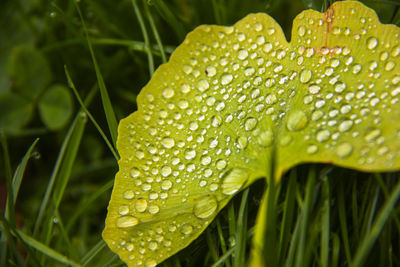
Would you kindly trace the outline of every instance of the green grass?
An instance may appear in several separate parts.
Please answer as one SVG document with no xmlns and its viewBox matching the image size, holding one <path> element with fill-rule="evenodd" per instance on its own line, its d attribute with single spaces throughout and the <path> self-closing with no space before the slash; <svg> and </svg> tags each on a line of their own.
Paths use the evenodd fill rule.
<svg viewBox="0 0 400 267">
<path fill-rule="evenodd" d="M 194 1 L 130 0 L 117 1 L 95 0 L 78 1 L 8 0 L 0 2 L 0 95 L 16 91 L 7 71 L 7 66 L 12 50 L 22 45 L 30 45 L 43 54 L 51 70 L 51 84 L 68 84 L 75 97 L 74 115 L 59 129 L 51 130 L 46 128 L 37 112 L 33 112 L 27 123 L 9 128 L 0 125 L 0 187 L 1 208 L 0 231 L 0 266 L 124 266 L 118 257 L 109 250 L 101 236 L 118 160 L 115 144 L 117 133 L 117 121 L 136 110 L 136 96 L 158 66 L 166 61 L 174 48 L 182 42 L 186 34 L 200 24 L 231 24 L 250 12 L 267 12 L 277 20 L 288 35 L 293 17 L 304 9 L 311 7 L 322 11 L 334 1 L 322 0 L 291 1 L 287 0 L 253 1 L 225 0 Z M 400 266 L 400 173 L 367 174 L 325 165 L 301 165 L 289 171 L 278 185 L 267 186 L 266 181 L 259 181 L 234 198 L 203 234 L 187 248 L 167 260 L 162 266 L 246 266 L 249 262 L 251 242 L 254 236 L 265 243 L 263 250 L 264 260 L 272 266 Z M 364 2 L 375 9 L 383 22 L 400 25 L 400 3 L 393 0 L 372 0 Z M 257 211 L 261 207 L 263 211 L 263 227 L 255 227 Z M 31 103 L 36 106 L 41 96 Z"/>
</svg>

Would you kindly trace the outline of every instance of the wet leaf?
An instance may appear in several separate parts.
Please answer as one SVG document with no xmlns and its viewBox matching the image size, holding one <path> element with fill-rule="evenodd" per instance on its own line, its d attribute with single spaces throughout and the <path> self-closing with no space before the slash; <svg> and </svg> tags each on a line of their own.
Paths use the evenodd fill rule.
<svg viewBox="0 0 400 267">
<path fill-rule="evenodd" d="M 52 130 L 56 130 L 61 128 L 67 123 L 70 118 L 72 114 L 73 108 L 72 97 L 70 91 L 65 86 L 61 85 L 54 85 L 47 90 L 41 98 L 39 104 L 39 112 L 42 120 L 46 127 Z"/>
<path fill-rule="evenodd" d="M 399 106 L 400 88 L 400 29 L 393 25 L 381 25 L 374 11 L 357 2 L 337 2 L 324 13 L 309 10 L 298 15 L 294 21 L 291 42 L 287 42 L 278 24 L 266 14 L 254 14 L 247 16 L 232 27 L 200 26 L 187 36 L 184 42 L 173 54 L 169 62 L 160 67 L 138 97 L 138 111 L 123 119 L 119 126 L 118 148 L 121 156 L 103 236 L 110 247 L 130 266 L 153 266 L 185 247 L 202 232 L 233 195 L 249 185 L 255 180 L 270 174 L 271 149 L 275 148 L 275 177 L 278 182 L 282 173 L 297 164 L 305 162 L 323 162 L 365 171 L 387 171 L 398 170 L 400 166 L 400 110 Z"/>
</svg>

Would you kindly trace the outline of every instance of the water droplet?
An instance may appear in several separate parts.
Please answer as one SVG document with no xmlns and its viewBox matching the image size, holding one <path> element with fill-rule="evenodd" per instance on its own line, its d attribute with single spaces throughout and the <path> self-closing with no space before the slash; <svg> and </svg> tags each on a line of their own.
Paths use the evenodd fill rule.
<svg viewBox="0 0 400 267">
<path fill-rule="evenodd" d="M 312 77 L 312 71 L 307 69 L 305 69 L 301 71 L 300 76 L 300 80 L 302 83 L 306 83 L 310 81 Z"/>
<path fill-rule="evenodd" d="M 318 150 L 318 146 L 314 145 L 309 145 L 307 148 L 307 153 L 310 154 L 315 154 Z"/>
<path fill-rule="evenodd" d="M 216 168 L 219 170 L 223 170 L 227 165 L 226 161 L 222 159 L 221 159 L 217 161 L 216 164 Z"/>
<path fill-rule="evenodd" d="M 319 85 L 317 85 L 313 84 L 315 85 L 310 85 L 308 89 L 309 89 L 310 94 L 318 94 L 320 92 L 321 88 Z"/>
<path fill-rule="evenodd" d="M 371 37 L 367 39 L 367 48 L 371 50 L 377 47 L 378 43 L 378 39 L 374 37 Z"/>
<path fill-rule="evenodd" d="M 132 178 L 136 178 L 141 174 L 139 170 L 137 170 L 139 169 L 135 167 L 131 169 L 130 174 Z"/>
<path fill-rule="evenodd" d="M 172 182 L 169 180 L 164 180 L 161 184 L 161 189 L 164 190 L 169 190 L 172 186 Z"/>
<path fill-rule="evenodd" d="M 298 131 L 302 129 L 307 125 L 308 121 L 308 119 L 306 115 L 303 111 L 299 110 L 295 110 L 289 114 L 289 116 L 287 120 L 287 129 L 290 131 Z"/>
<path fill-rule="evenodd" d="M 175 92 L 174 91 L 172 88 L 168 87 L 164 89 L 162 93 L 163 96 L 168 99 L 169 98 L 173 97 Z"/>
<path fill-rule="evenodd" d="M 394 69 L 396 65 L 393 61 L 390 61 L 386 63 L 385 68 L 386 71 L 390 71 Z"/>
<path fill-rule="evenodd" d="M 373 142 L 376 139 L 381 135 L 381 130 L 379 129 L 374 129 L 370 131 L 365 135 L 365 141 L 369 142 Z"/>
<path fill-rule="evenodd" d="M 258 122 L 257 119 L 250 117 L 251 118 L 247 118 L 245 122 L 245 130 L 248 131 L 253 130 L 256 126 Z"/>
<path fill-rule="evenodd" d="M 149 213 L 153 214 L 157 214 L 159 211 L 159 207 L 156 205 L 150 205 L 148 209 Z"/>
<path fill-rule="evenodd" d="M 275 94 L 268 94 L 266 97 L 265 102 L 269 105 L 275 104 L 277 101 L 278 100 Z"/>
<path fill-rule="evenodd" d="M 222 121 L 223 121 L 221 116 L 217 115 L 215 117 L 214 115 L 211 119 L 211 125 L 214 127 L 219 127 L 221 125 Z"/>
<path fill-rule="evenodd" d="M 298 29 L 298 33 L 300 37 L 303 37 L 305 35 L 306 31 L 306 30 L 305 26 L 299 26 Z"/>
<path fill-rule="evenodd" d="M 204 165 L 209 165 L 211 162 L 211 157 L 209 155 L 205 155 L 201 157 L 201 164 Z"/>
<path fill-rule="evenodd" d="M 269 130 L 266 131 L 262 132 L 261 132 L 257 138 L 257 142 L 262 146 L 266 147 L 272 145 L 273 141 L 274 141 L 273 132 Z"/>
<path fill-rule="evenodd" d="M 238 137 L 237 140 L 238 148 L 243 149 L 245 149 L 247 147 L 248 141 L 246 137 L 242 136 Z"/>
<path fill-rule="evenodd" d="M 133 199 L 134 195 L 134 192 L 132 190 L 128 190 L 123 193 L 123 197 L 128 200 Z"/>
<path fill-rule="evenodd" d="M 135 208 L 137 212 L 144 212 L 147 208 L 147 200 L 142 198 L 138 198 L 137 200 L 136 198 L 135 204 Z"/>
<path fill-rule="evenodd" d="M 335 92 L 339 93 L 343 92 L 346 88 L 346 84 L 341 82 L 337 82 L 339 83 L 336 83 L 335 88 Z"/>
<path fill-rule="evenodd" d="M 222 75 L 221 78 L 221 84 L 223 85 L 227 85 L 232 82 L 233 78 L 233 75 L 228 73 L 226 73 Z"/>
<path fill-rule="evenodd" d="M 119 208 L 119 214 L 122 215 L 127 215 L 129 212 L 129 207 L 126 205 L 121 205 Z"/>
<path fill-rule="evenodd" d="M 166 165 L 162 167 L 160 171 L 160 174 L 164 177 L 168 177 L 172 172 L 172 170 L 170 166 L 166 166 Z"/>
<path fill-rule="evenodd" d="M 339 145 L 338 145 L 336 149 L 336 153 L 339 157 L 344 158 L 350 156 L 351 152 L 352 154 L 353 149 L 352 145 L 349 143 L 343 143 Z"/>
<path fill-rule="evenodd" d="M 185 152 L 185 156 L 184 154 L 185 159 L 189 160 L 194 158 L 196 155 L 196 151 L 194 150 L 187 149 Z"/>
<path fill-rule="evenodd" d="M 243 60 L 247 58 L 248 56 L 248 51 L 243 49 L 242 49 L 238 51 L 238 58 L 241 60 Z"/>
<path fill-rule="evenodd" d="M 155 267 L 157 264 L 156 260 L 152 259 L 150 259 L 146 261 L 145 266 L 148 267 Z"/>
<path fill-rule="evenodd" d="M 216 68 L 213 66 L 209 66 L 206 68 L 206 72 L 207 76 L 211 77 L 215 76 L 216 72 Z"/>
<path fill-rule="evenodd" d="M 172 148 L 175 144 L 175 142 L 173 138 L 169 137 L 166 137 L 162 139 L 161 144 L 166 148 Z"/>
<path fill-rule="evenodd" d="M 208 88 L 209 90 L 209 85 L 208 81 L 203 79 L 204 80 L 200 80 L 197 84 L 197 88 L 202 92 L 207 90 Z"/>
<path fill-rule="evenodd" d="M 158 243 L 154 241 L 150 241 L 152 242 L 149 242 L 149 247 L 148 245 L 149 249 L 149 250 L 154 251 L 158 248 Z"/>
<path fill-rule="evenodd" d="M 117 219 L 117 224 L 116 222 L 117 227 L 122 228 L 127 228 L 132 227 L 138 224 L 139 222 L 139 221 L 136 217 L 130 216 L 124 216 Z"/>
<path fill-rule="evenodd" d="M 321 130 L 317 132 L 316 138 L 318 142 L 324 142 L 328 140 L 331 134 L 330 131 L 325 129 L 326 130 Z"/>
<path fill-rule="evenodd" d="M 234 194 L 240 190 L 248 180 L 249 174 L 247 170 L 240 168 L 235 168 L 229 170 L 225 172 L 222 178 L 222 183 L 221 185 L 222 193 L 226 195 L 230 195 Z"/>
<path fill-rule="evenodd" d="M 346 120 L 341 123 L 340 124 L 338 128 L 340 132 L 345 132 L 349 130 L 353 125 L 353 121 L 349 120 Z"/>
<path fill-rule="evenodd" d="M 182 233 L 186 235 L 188 235 L 192 233 L 193 231 L 193 226 L 189 224 L 184 224 L 183 226 L 182 224 L 181 233 Z"/>
<path fill-rule="evenodd" d="M 194 207 L 193 210 L 195 216 L 201 219 L 205 219 L 210 217 L 210 216 L 214 214 L 217 209 L 218 205 L 217 201 L 215 197 L 216 196 L 209 195 L 211 196 L 206 196 L 195 201 Z"/>
</svg>

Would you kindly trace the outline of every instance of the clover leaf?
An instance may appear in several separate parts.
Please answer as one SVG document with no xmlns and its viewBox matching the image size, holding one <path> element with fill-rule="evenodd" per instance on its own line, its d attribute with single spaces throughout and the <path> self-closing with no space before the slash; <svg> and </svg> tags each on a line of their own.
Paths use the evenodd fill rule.
<svg viewBox="0 0 400 267">
<path fill-rule="evenodd" d="M 357 2 L 345 1 L 334 3 L 324 14 L 307 9 L 294 19 L 291 43 L 287 42 L 281 28 L 272 18 L 264 14 L 251 14 L 231 27 L 213 26 L 200 26 L 191 33 L 172 55 L 168 63 L 160 66 L 138 97 L 138 111 L 123 119 L 119 126 L 118 148 L 121 158 L 109 207 L 103 236 L 110 247 L 130 266 L 154 266 L 185 247 L 200 234 L 235 194 L 259 178 L 270 175 L 271 159 L 275 162 L 274 175 L 277 183 L 284 172 L 295 165 L 306 162 L 328 163 L 364 171 L 397 171 L 400 166 L 400 29 L 393 25 L 381 25 L 374 11 Z"/>
</svg>

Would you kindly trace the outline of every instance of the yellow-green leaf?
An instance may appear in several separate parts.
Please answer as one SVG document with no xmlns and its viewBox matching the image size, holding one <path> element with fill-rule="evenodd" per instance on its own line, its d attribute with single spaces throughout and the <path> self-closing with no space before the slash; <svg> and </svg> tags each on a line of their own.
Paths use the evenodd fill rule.
<svg viewBox="0 0 400 267">
<path fill-rule="evenodd" d="M 119 126 L 118 148 L 121 158 L 110 203 L 103 236 L 110 247 L 130 266 L 153 266 L 185 247 L 202 232 L 233 195 L 249 185 L 255 180 L 270 174 L 271 155 L 275 155 L 275 177 L 279 180 L 283 172 L 297 164 L 305 162 L 323 162 L 365 171 L 387 171 L 398 170 L 400 166 L 400 29 L 393 25 L 382 25 L 373 11 L 360 2 L 336 2 L 324 13 L 309 10 L 298 15 L 294 21 L 291 42 L 287 42 L 281 28 L 272 18 L 264 14 L 251 14 L 231 27 L 201 26 L 188 35 L 183 44 L 176 49 L 168 63 L 160 66 L 151 80 L 138 97 L 138 111 L 122 120 Z"/>
</svg>

